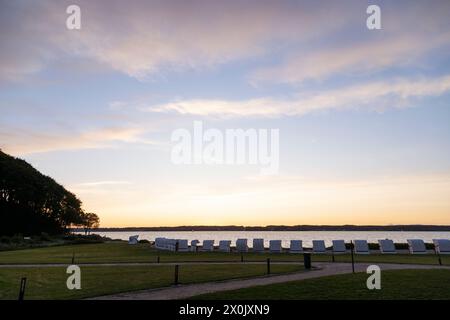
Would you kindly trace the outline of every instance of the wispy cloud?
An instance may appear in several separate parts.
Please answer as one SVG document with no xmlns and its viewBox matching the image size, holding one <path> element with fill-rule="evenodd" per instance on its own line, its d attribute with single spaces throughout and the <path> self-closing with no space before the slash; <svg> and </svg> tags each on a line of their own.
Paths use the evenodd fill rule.
<svg viewBox="0 0 450 320">
<path fill-rule="evenodd" d="M 366 108 L 377 109 L 392 107 L 405 107 L 412 99 L 417 98 L 440 95 L 450 91 L 450 75 L 436 78 L 404 79 L 400 79 L 388 81 L 373 82 L 336 89 L 323 91 L 316 93 L 300 94 L 288 99 L 262 98 L 238 101 L 220 100 L 206 100 L 200 99 L 175 101 L 165 104 L 147 107 L 147 111 L 156 112 L 172 112 L 202 116 L 233 117 L 257 116 L 264 117 L 289 116 L 298 116 L 317 111 Z"/>
<path fill-rule="evenodd" d="M 83 131 L 85 132 L 70 132 L 48 133 L 9 128 L 2 128 L 5 130 L 0 130 L 0 136 L 5 138 L 1 146 L 4 151 L 16 155 L 22 155 L 34 153 L 67 150 L 74 150 L 94 148 L 113 148 L 115 143 L 122 142 L 129 143 L 146 141 L 140 135 L 145 131 L 140 128 L 129 128 L 112 127 L 105 128 Z"/>
<path fill-rule="evenodd" d="M 108 180 L 106 181 L 102 181 L 88 182 L 76 184 L 75 186 L 88 187 L 107 186 L 109 186 L 114 185 L 112 186 L 121 185 L 127 185 L 132 183 L 128 181 L 118 181 Z"/>
<path fill-rule="evenodd" d="M 399 67 L 414 64 L 424 54 L 433 49 L 443 47 L 450 47 L 450 31 L 440 34 L 436 34 L 430 39 L 428 35 L 403 34 L 375 39 L 369 39 L 351 46 L 337 47 L 324 47 L 296 54 L 279 66 L 262 68 L 253 72 L 249 77 L 250 82 L 256 85 L 262 82 L 287 83 L 300 83 L 306 80 L 324 80 L 337 74 L 341 75 L 346 74 L 362 74 L 382 70 L 394 66 Z"/>
<path fill-rule="evenodd" d="M 82 11 L 82 29 L 73 33 L 65 28 L 66 13 L 65 9 L 72 1 L 57 2 L 50 1 L 1 3 L 0 24 L 3 30 L 14 30 L 14 32 L 1 32 L 0 39 L 3 45 L 0 54 L 0 73 L 3 78 L 16 80 L 44 69 L 49 62 L 64 58 L 69 61 L 81 57 L 91 59 L 102 65 L 140 79 L 159 72 L 197 68 L 208 68 L 235 60 L 265 54 L 275 48 L 271 43 L 283 41 L 301 43 L 318 35 L 330 33 L 352 19 L 352 14 L 337 4 L 330 3 L 325 6 L 307 1 L 291 2 L 277 2 L 261 0 L 215 2 L 203 0 L 185 1 L 149 1 L 131 0 L 126 3 L 122 1 L 76 1 Z M 334 10 L 341 19 L 327 19 L 330 10 Z"/>
</svg>

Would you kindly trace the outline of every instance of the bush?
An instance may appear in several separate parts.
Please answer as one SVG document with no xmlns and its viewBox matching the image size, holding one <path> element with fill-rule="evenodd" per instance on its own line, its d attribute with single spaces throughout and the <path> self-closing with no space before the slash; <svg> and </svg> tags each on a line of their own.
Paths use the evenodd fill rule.
<svg viewBox="0 0 450 320">
<path fill-rule="evenodd" d="M 68 242 L 72 244 L 84 244 L 99 243 L 103 243 L 108 238 L 104 238 L 99 235 L 95 234 L 87 235 L 73 234 L 70 234 L 63 236 L 63 240 Z"/>
<path fill-rule="evenodd" d="M 142 239 L 144 240 L 139 240 L 138 243 L 143 244 L 147 244 L 151 242 L 148 240 Z"/>
<path fill-rule="evenodd" d="M 50 241 L 52 240 L 48 233 L 44 232 L 42 232 L 39 237 L 39 240 L 42 241 Z"/>
<path fill-rule="evenodd" d="M 20 244 L 24 242 L 23 235 L 21 234 L 16 234 L 10 238 L 10 243 L 16 244 Z"/>
<path fill-rule="evenodd" d="M 1 236 L 0 239 L 0 243 L 7 244 L 11 243 L 10 242 L 10 238 L 6 236 Z"/>
</svg>

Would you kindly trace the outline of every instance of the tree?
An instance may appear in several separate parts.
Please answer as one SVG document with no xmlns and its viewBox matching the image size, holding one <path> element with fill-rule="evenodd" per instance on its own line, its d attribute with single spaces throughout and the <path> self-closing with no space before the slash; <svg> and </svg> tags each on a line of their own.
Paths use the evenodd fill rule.
<svg viewBox="0 0 450 320">
<path fill-rule="evenodd" d="M 88 234 L 89 233 L 91 229 L 94 229 L 99 227 L 100 221 L 99 217 L 94 213 L 83 213 L 82 222 L 81 226 L 82 225 L 86 234 Z"/>
<path fill-rule="evenodd" d="M 85 224 L 85 219 L 81 201 L 75 195 L 51 178 L 42 174 L 25 161 L 6 154 L 0 150 L 0 235 L 11 235 L 18 234 L 31 235 L 45 232 L 49 234 L 58 234 L 67 232 L 68 228 L 72 226 L 81 226 Z M 88 218 L 91 229 L 100 219 Z"/>
</svg>

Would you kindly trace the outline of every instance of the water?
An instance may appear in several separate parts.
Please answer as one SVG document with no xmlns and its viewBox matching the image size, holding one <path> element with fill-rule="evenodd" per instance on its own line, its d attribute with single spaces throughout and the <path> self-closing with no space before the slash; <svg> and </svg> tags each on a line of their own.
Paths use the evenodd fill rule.
<svg viewBox="0 0 450 320">
<path fill-rule="evenodd" d="M 382 231 L 189 231 L 133 232 L 117 231 L 115 232 L 96 232 L 97 234 L 114 239 L 128 240 L 129 236 L 135 235 L 139 235 L 139 240 L 145 239 L 152 241 L 157 237 L 163 237 L 177 239 L 197 240 L 201 241 L 206 240 L 214 240 L 217 246 L 220 240 L 231 240 L 234 247 L 237 238 L 247 238 L 250 248 L 254 238 L 263 238 L 265 241 L 265 246 L 269 247 L 269 240 L 282 240 L 283 247 L 289 247 L 291 240 L 303 240 L 303 247 L 312 247 L 312 240 L 325 240 L 326 245 L 330 246 L 332 240 L 344 240 L 349 243 L 350 240 L 361 239 L 366 240 L 375 244 L 379 239 L 391 239 L 396 243 L 406 243 L 407 239 L 422 239 L 426 242 L 430 243 L 434 239 L 450 239 L 450 232 L 436 232 L 432 231 L 424 232 Z"/>
</svg>

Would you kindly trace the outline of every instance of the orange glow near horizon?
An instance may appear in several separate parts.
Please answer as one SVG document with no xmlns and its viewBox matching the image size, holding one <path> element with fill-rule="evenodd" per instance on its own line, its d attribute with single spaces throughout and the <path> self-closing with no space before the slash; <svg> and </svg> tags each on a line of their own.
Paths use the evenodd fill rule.
<svg viewBox="0 0 450 320">
<path fill-rule="evenodd" d="M 85 209 L 94 211 L 100 215 L 102 227 L 128 227 L 198 225 L 243 225 L 250 226 L 310 224 L 315 225 L 341 225 L 345 224 L 364 225 L 417 224 L 450 224 L 450 205 L 447 199 L 450 192 L 450 178 L 427 176 L 376 180 L 368 182 L 311 182 L 293 179 L 272 178 L 244 183 L 230 192 L 214 192 L 207 186 L 192 190 L 180 188 L 169 193 L 159 194 L 158 198 L 151 196 L 155 191 L 140 192 L 133 189 L 126 191 L 121 186 L 120 191 L 112 189 L 104 190 L 89 187 L 85 190 L 76 190 L 85 204 Z"/>
</svg>

